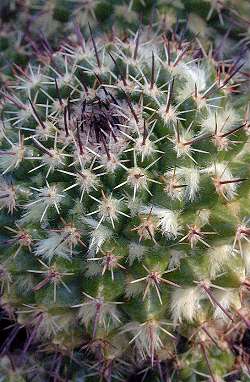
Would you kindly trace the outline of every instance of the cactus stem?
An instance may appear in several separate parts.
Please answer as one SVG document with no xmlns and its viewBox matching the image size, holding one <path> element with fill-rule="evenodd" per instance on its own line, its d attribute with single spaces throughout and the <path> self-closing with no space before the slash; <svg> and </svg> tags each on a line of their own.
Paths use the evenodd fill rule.
<svg viewBox="0 0 250 382">
<path fill-rule="evenodd" d="M 249 260 L 250 236 L 248 166 L 249 107 L 245 92 L 249 75 L 242 63 L 249 53 L 243 46 L 248 31 L 239 30 L 248 26 L 232 18 L 245 10 L 245 4 L 236 11 L 230 5 L 231 0 L 201 0 L 210 3 L 208 19 L 214 13 L 220 15 L 207 25 L 197 1 L 131 0 L 127 2 L 99 0 L 48 1 L 39 1 L 39 13 L 19 1 L 13 0 L 15 13 L 0 33 L 0 44 L 4 49 L 0 79 L 4 86 L 0 93 L 0 208 L 1 236 L 0 294 L 4 321 L 14 318 L 7 338 L 0 347 L 0 375 L 14 379 L 37 378 L 59 382 L 70 379 L 81 379 L 106 381 L 135 379 L 167 381 L 182 379 L 218 381 L 232 374 L 237 378 L 247 378 L 239 366 L 246 364 L 246 343 L 250 322 L 247 311 L 248 295 L 250 288 L 250 264 Z M 19 328 L 28 328 L 20 353 L 14 346 L 23 336 Z M 25 28 L 26 11 L 29 15 L 26 34 L 16 34 L 15 24 Z M 216 28 L 224 13 L 233 26 Z M 230 44 L 237 39 L 236 58 L 230 59 Z M 38 31 L 41 24 L 48 37 Z M 9 352 L 16 365 L 9 363 Z M 15 42 L 9 32 L 19 37 Z M 200 30 L 201 43 L 196 31 Z"/>
</svg>

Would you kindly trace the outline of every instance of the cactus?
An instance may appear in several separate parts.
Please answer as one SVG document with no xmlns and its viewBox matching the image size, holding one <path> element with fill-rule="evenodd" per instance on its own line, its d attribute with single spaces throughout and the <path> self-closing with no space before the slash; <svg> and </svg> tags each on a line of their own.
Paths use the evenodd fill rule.
<svg viewBox="0 0 250 382">
<path fill-rule="evenodd" d="M 95 31 L 92 23 L 83 31 L 78 23 L 74 30 L 67 24 L 69 38 L 45 61 L 38 55 L 25 68 L 15 65 L 15 76 L 1 92 L 0 168 L 1 304 L 5 316 L 12 320 L 11 330 L 1 348 L 0 374 L 7 381 L 46 380 L 126 381 L 135 374 L 144 381 L 210 381 L 249 380 L 249 347 L 246 342 L 250 327 L 249 305 L 250 245 L 249 204 L 250 200 L 248 138 L 250 131 L 244 65 L 241 57 L 220 61 L 194 36 L 168 30 L 160 22 L 143 25 L 125 36 L 121 5 L 111 4 L 118 21 L 114 28 L 116 35 Z M 27 333 L 22 348 L 13 349 L 13 341 L 25 327 Z M 134 5 L 151 13 L 152 7 L 139 1 Z M 135 23 L 136 8 L 131 7 L 131 24 Z M 162 9 L 159 3 L 157 16 L 161 21 Z"/>
</svg>

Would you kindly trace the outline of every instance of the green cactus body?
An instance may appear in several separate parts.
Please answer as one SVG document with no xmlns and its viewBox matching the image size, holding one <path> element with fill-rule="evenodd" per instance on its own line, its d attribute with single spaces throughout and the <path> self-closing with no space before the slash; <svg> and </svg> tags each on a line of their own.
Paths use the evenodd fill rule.
<svg viewBox="0 0 250 382">
<path fill-rule="evenodd" d="M 90 29 L 89 38 L 84 39 L 79 30 L 73 41 L 65 43 L 47 65 L 33 61 L 2 93 L 2 108 L 0 164 L 1 252 L 1 303 L 5 310 L 15 312 L 17 324 L 27 328 L 28 336 L 21 354 L 24 360 L 35 342 L 44 347 L 46 353 L 39 378 L 48 381 L 47 364 L 54 370 L 53 375 L 65 374 L 70 381 L 125 380 L 141 367 L 146 381 L 205 381 L 219 382 L 232 373 L 242 371 L 241 380 L 247 380 L 246 366 L 235 366 L 235 358 L 230 346 L 235 327 L 242 331 L 249 327 L 249 298 L 250 246 L 249 205 L 250 201 L 248 140 L 249 130 L 246 94 L 234 94 L 235 88 L 240 89 L 241 61 L 231 61 L 226 68 L 207 55 L 200 59 L 200 46 L 196 40 L 187 41 L 177 36 L 170 39 L 148 26 L 143 26 L 124 39 L 115 36 L 112 40 Z M 76 358 L 81 366 L 71 367 Z M 5 370 L 7 360 L 0 366 Z M 51 361 L 53 353 L 57 361 Z"/>
</svg>

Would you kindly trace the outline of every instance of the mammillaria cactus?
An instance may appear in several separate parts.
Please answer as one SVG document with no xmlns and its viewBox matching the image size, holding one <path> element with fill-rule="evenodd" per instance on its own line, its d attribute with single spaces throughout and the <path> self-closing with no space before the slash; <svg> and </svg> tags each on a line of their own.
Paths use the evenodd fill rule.
<svg viewBox="0 0 250 382">
<path fill-rule="evenodd" d="M 49 64 L 33 59 L 25 69 L 16 65 L 15 79 L 2 89 L 0 170 L 1 294 L 2 311 L 13 321 L 13 328 L 1 347 L 2 358 L 1 372 L 8 380 L 75 381 L 127 381 L 138 372 L 136 380 L 155 381 L 247 381 L 249 377 L 249 347 L 246 339 L 250 329 L 249 302 L 250 246 L 249 205 L 250 201 L 249 174 L 249 109 L 243 85 L 245 79 L 241 57 L 220 62 L 203 47 L 197 36 L 184 38 L 182 31 L 167 32 L 153 23 L 139 27 L 136 32 L 116 34 L 96 33 L 90 25 L 86 39 L 78 26 L 57 52 L 51 53 Z M 23 346 L 11 355 L 10 349 L 15 338 L 25 327 L 27 332 Z M 42 352 L 31 354 L 36 345 Z"/>
</svg>

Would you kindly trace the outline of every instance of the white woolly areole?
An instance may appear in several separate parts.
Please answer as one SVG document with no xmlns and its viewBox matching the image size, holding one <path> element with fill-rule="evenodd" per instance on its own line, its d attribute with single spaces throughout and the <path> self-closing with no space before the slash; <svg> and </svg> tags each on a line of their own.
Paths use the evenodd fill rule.
<svg viewBox="0 0 250 382">
<path fill-rule="evenodd" d="M 99 307 L 98 320 L 99 325 L 106 329 L 110 328 L 114 328 L 120 324 L 120 314 L 117 308 L 114 304 L 106 302 L 101 298 L 96 298 L 83 303 L 81 307 L 79 312 L 79 316 L 81 320 L 86 326 L 91 322 L 93 323 L 97 314 L 97 306 Z"/>
<path fill-rule="evenodd" d="M 247 277 L 250 277 L 250 243 L 246 242 L 242 245 L 243 249 L 243 256 L 245 267 L 245 272 Z"/>
<path fill-rule="evenodd" d="M 177 158 L 188 154 L 192 151 L 192 145 L 190 144 L 186 144 L 186 142 L 191 142 L 194 138 L 194 136 L 192 132 L 188 131 L 184 131 L 179 134 L 179 140 L 178 142 L 177 137 L 174 142 L 174 150 L 175 150 L 177 154 Z"/>
<path fill-rule="evenodd" d="M 28 92 L 33 88 L 34 88 L 40 84 L 43 79 L 43 75 L 40 71 L 40 65 L 38 66 L 31 66 L 29 63 L 28 68 L 28 75 L 24 77 L 22 77 L 22 81 L 19 82 L 19 85 L 15 86 L 15 88 L 20 89 L 24 89 L 28 91 Z"/>
<path fill-rule="evenodd" d="M 201 308 L 200 301 L 202 298 L 202 293 L 199 287 L 189 287 L 187 288 L 176 288 L 173 293 L 171 297 L 171 310 L 173 319 L 175 323 L 182 322 L 183 320 L 190 321 L 195 320 L 200 309 Z"/>
<path fill-rule="evenodd" d="M 154 206 L 152 207 L 142 207 L 141 212 L 141 213 L 146 214 L 151 214 L 159 219 L 158 224 L 161 230 L 163 235 L 167 236 L 169 238 L 176 238 L 180 232 L 181 228 L 178 221 L 178 214 L 176 211 L 172 211 L 168 209 Z"/>
<path fill-rule="evenodd" d="M 33 201 L 25 205 L 25 209 L 26 211 L 20 221 L 22 223 L 29 221 L 42 221 L 45 216 L 47 211 L 50 207 L 54 207 L 59 215 L 59 207 L 64 195 L 60 194 L 58 189 L 56 185 L 52 185 L 50 186 L 44 187 L 40 189 L 36 189 L 37 193 Z"/>
<path fill-rule="evenodd" d="M 38 241 L 35 247 L 35 254 L 44 258 L 50 260 L 55 256 L 63 258 L 70 259 L 75 252 L 73 249 L 77 244 L 80 237 L 79 233 L 74 227 L 66 226 L 60 233 L 54 232 L 49 233 L 48 238 Z"/>
<path fill-rule="evenodd" d="M 218 111 L 214 112 L 209 109 L 207 117 L 203 119 L 201 123 L 202 129 L 206 132 L 214 132 L 215 130 L 216 124 L 217 122 L 217 127 L 218 133 L 222 134 L 228 131 L 235 126 L 235 124 L 239 121 L 239 117 L 235 110 L 228 106 L 223 110 L 219 109 Z"/>
<path fill-rule="evenodd" d="M 35 132 L 36 134 L 36 139 L 41 142 L 43 141 L 47 141 L 52 135 L 52 138 L 57 130 L 56 126 L 51 121 L 47 120 L 43 122 L 43 126 L 42 126 L 39 124 L 37 124 Z M 60 119 L 58 124 L 63 125 L 63 123 L 60 124 Z M 65 133 L 63 137 L 65 141 Z M 59 139 L 58 139 L 59 141 L 61 140 Z M 60 137 L 60 132 L 59 135 Z"/>
<path fill-rule="evenodd" d="M 199 190 L 200 174 L 198 169 L 193 167 L 191 168 L 177 168 L 176 173 L 179 174 L 184 177 L 185 184 L 187 184 L 187 187 L 185 191 L 185 195 L 192 201 L 194 200 Z"/>
<path fill-rule="evenodd" d="M 79 173 L 77 174 L 77 178 L 82 192 L 87 192 L 88 194 L 91 190 L 99 185 L 99 180 L 95 174 L 88 169 L 84 169 Z"/>
<path fill-rule="evenodd" d="M 95 257 L 96 253 L 98 253 L 105 241 L 111 238 L 113 234 L 113 231 L 101 224 L 98 227 L 98 221 L 94 220 L 95 219 L 85 217 L 84 219 L 83 217 L 83 222 L 86 224 L 92 229 L 90 233 L 90 237 L 91 239 L 88 251 L 88 257 Z"/>
<path fill-rule="evenodd" d="M 211 211 L 207 209 L 200 209 L 196 215 L 195 224 L 197 224 L 200 228 L 209 223 L 209 220 L 211 215 Z"/>
<path fill-rule="evenodd" d="M 226 162 L 219 162 L 221 163 L 216 162 L 216 163 L 212 165 L 203 171 L 209 174 L 213 177 L 213 181 L 217 192 L 223 196 L 227 199 L 233 199 L 236 194 L 237 184 L 238 183 L 232 183 L 220 184 L 220 182 L 233 180 L 234 178 Z"/>
<path fill-rule="evenodd" d="M 185 63 L 180 61 L 176 64 L 178 65 L 173 66 L 171 63 L 169 67 L 166 63 L 165 66 L 170 72 L 171 72 L 173 76 L 183 77 L 183 73 L 186 73 L 188 70 L 188 65 Z"/>
<path fill-rule="evenodd" d="M 13 144 L 10 150 L 11 151 L 4 151 L 4 155 L 1 155 L 0 168 L 3 172 L 3 174 L 4 174 L 18 167 L 21 162 L 24 158 L 25 149 L 22 145 L 14 144 Z"/>
<path fill-rule="evenodd" d="M 36 334 L 38 338 L 43 339 L 48 339 L 53 336 L 56 336 L 60 331 L 64 329 L 65 331 L 65 328 L 68 323 L 64 319 L 62 323 L 62 316 L 60 315 L 53 315 L 53 316 L 46 312 L 43 312 L 43 318 L 40 323 L 37 327 L 37 332 Z"/>
<path fill-rule="evenodd" d="M 166 111 L 166 106 L 165 104 L 161 106 L 160 107 L 157 111 L 157 113 L 163 121 L 167 124 L 171 122 L 175 125 L 178 121 L 178 112 L 174 106 L 172 105 L 170 105 L 168 111 Z"/>
<path fill-rule="evenodd" d="M 178 93 L 178 97 L 181 101 L 182 100 L 189 98 L 195 91 L 195 86 L 197 89 L 197 93 L 199 93 L 203 92 L 206 88 L 206 74 L 205 69 L 202 68 L 195 65 L 187 65 L 183 67 L 184 71 L 182 72 L 182 76 L 186 81 L 185 83 L 179 91 Z"/>
<path fill-rule="evenodd" d="M 155 150 L 155 146 L 153 142 L 148 138 L 144 139 L 143 137 L 138 137 L 135 142 L 134 148 L 137 153 L 141 155 L 143 159 L 146 158 L 150 157 L 154 152 Z"/>
<path fill-rule="evenodd" d="M 125 325 L 122 332 L 129 332 L 133 334 L 133 338 L 130 342 L 135 344 L 135 346 L 140 355 L 141 358 L 144 359 L 148 357 L 152 357 L 152 354 L 160 350 L 163 346 L 160 336 L 162 331 L 163 331 L 162 326 L 166 323 L 163 321 L 149 320 L 142 324 L 138 322 L 132 322 Z"/>
<path fill-rule="evenodd" d="M 142 245 L 135 242 L 131 242 L 133 243 L 130 243 L 128 248 L 129 250 L 128 261 L 129 259 L 129 265 L 131 266 L 135 260 L 141 261 L 145 254 L 147 250 L 147 248 Z"/>
<path fill-rule="evenodd" d="M 199 169 L 195 167 L 179 167 L 181 168 L 172 169 L 167 172 L 165 176 L 169 182 L 169 186 L 167 186 L 165 190 L 175 199 L 181 200 L 183 197 L 189 200 L 193 201 L 197 195 L 199 190 L 200 176 Z M 180 188 L 171 187 L 171 179 L 175 186 L 184 184 L 187 186 Z"/>
<path fill-rule="evenodd" d="M 226 288 L 227 289 L 221 290 L 217 290 L 213 292 L 216 299 L 219 303 L 224 309 L 226 311 L 230 311 L 231 308 L 237 309 L 241 309 L 241 305 L 238 290 Z M 218 305 L 215 305 L 214 314 L 214 318 L 223 320 L 224 321 L 228 321 L 229 319 Z"/>
<path fill-rule="evenodd" d="M 114 220 L 117 220 L 118 218 L 118 214 L 120 202 L 118 199 L 113 198 L 110 196 L 106 197 L 103 197 L 100 203 L 99 211 L 100 215 L 104 217 L 104 219 L 108 219 L 107 218 Z"/>
<path fill-rule="evenodd" d="M 61 151 L 56 149 L 50 149 L 49 151 L 50 155 L 48 154 L 44 154 L 41 158 L 44 164 L 48 165 L 53 172 L 56 168 L 58 168 L 63 167 L 64 163 L 64 156 L 63 156 Z"/>
<path fill-rule="evenodd" d="M 182 251 L 172 250 L 170 252 L 170 257 L 168 265 L 168 270 L 172 270 L 175 269 L 180 266 L 181 260 L 182 259 L 186 257 L 187 255 L 186 253 Z"/>
<path fill-rule="evenodd" d="M 229 245 L 221 245 L 213 248 L 210 248 L 207 253 L 209 260 L 209 272 L 211 279 L 214 279 L 223 269 L 224 264 L 226 264 L 229 260 L 230 262 L 230 257 L 234 255 L 233 254 L 232 247 Z"/>
<path fill-rule="evenodd" d="M 111 149 L 112 151 L 109 152 L 109 157 L 105 156 L 107 155 L 102 155 L 100 159 L 99 160 L 107 172 L 113 174 L 121 165 L 120 158 L 119 160 L 120 152 L 121 152 L 125 150 L 127 146 L 126 143 L 125 144 L 123 139 L 123 146 L 122 146 L 120 151 L 116 153 L 117 145 L 119 143 L 115 142 L 111 145 L 110 143 Z"/>
<path fill-rule="evenodd" d="M 4 180 L 0 178 L 0 210 L 4 208 L 8 209 L 8 213 L 13 213 L 15 209 L 16 205 L 16 192 L 15 188 L 11 185 L 7 184 Z"/>
<path fill-rule="evenodd" d="M 126 284 L 126 290 L 125 288 L 126 297 L 130 299 L 131 298 L 135 297 L 143 293 L 145 289 L 145 285 L 142 283 L 132 283 L 130 282 Z"/>
<path fill-rule="evenodd" d="M 87 265 L 86 271 L 85 273 L 87 277 L 92 277 L 97 275 L 101 273 L 102 272 L 102 268 L 101 264 L 96 261 L 89 261 Z"/>
<path fill-rule="evenodd" d="M 138 167 L 134 167 L 129 169 L 128 170 L 128 174 L 127 181 L 130 186 L 134 187 L 139 190 L 144 189 L 147 187 L 147 178 L 146 174 L 144 170 Z"/>
</svg>

